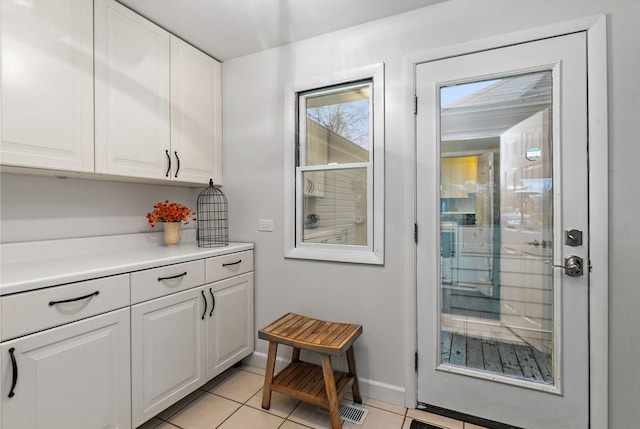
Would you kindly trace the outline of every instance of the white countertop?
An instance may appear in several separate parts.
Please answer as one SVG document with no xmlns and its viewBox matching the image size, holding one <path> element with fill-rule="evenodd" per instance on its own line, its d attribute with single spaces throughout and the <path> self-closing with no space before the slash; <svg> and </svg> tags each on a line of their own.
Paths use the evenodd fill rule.
<svg viewBox="0 0 640 429">
<path fill-rule="evenodd" d="M 166 247 L 161 244 L 162 237 L 161 233 L 147 233 L 20 243 L 0 244 L 0 295 L 4 295 L 68 283 L 124 273 L 247 250 L 253 249 L 253 243 L 230 243 L 226 247 L 200 248 L 195 241 L 195 231 L 184 231 L 181 243 L 175 247 Z"/>
</svg>

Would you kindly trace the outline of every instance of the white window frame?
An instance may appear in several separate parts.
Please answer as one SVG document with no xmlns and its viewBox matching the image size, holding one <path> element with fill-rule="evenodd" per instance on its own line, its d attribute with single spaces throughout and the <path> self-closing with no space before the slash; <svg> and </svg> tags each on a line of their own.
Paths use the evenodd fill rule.
<svg viewBox="0 0 640 429">
<path fill-rule="evenodd" d="M 303 259 L 384 265 L 384 81 L 384 64 L 376 64 L 321 77 L 312 77 L 291 83 L 285 87 L 285 185 L 284 218 L 285 258 Z M 369 162 L 354 164 L 307 166 L 301 168 L 296 165 L 296 148 L 298 136 L 297 124 L 299 112 L 299 94 L 366 80 L 371 80 L 371 104 L 370 119 L 372 136 Z M 368 219 L 367 246 L 316 243 L 304 243 L 301 239 L 303 221 L 300 212 L 302 208 L 303 192 L 301 178 L 304 171 L 340 169 L 356 167 L 367 167 L 367 189 L 369 205 L 367 212 Z M 304 148 L 301 148 L 300 159 L 304 159 Z"/>
</svg>

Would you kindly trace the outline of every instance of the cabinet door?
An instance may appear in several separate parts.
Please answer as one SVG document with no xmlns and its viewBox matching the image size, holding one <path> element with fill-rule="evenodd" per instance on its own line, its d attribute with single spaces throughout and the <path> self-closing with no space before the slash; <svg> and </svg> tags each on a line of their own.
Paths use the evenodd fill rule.
<svg viewBox="0 0 640 429">
<path fill-rule="evenodd" d="M 2 376 L 1 405 L 2 427 L 26 429 L 72 428 L 93 429 L 113 428 L 126 429 L 131 427 L 130 400 L 130 377 L 129 308 L 87 319 L 3 343 L 1 347 L 0 366 Z M 18 375 L 13 390 L 14 395 L 9 397 L 15 374 L 12 362 L 12 355 L 15 360 Z"/>
<path fill-rule="evenodd" d="M 131 313 L 132 365 L 132 421 L 135 428 L 205 383 L 205 364 L 204 353 L 205 329 L 204 314 L 205 308 L 204 289 L 200 287 L 132 306 Z"/>
<path fill-rule="evenodd" d="M 219 374 L 253 352 L 254 344 L 253 271 L 242 275 L 210 284 L 205 287 L 210 298 L 212 293 L 214 300 L 214 305 L 207 314 L 208 319 L 207 326 L 207 377 L 211 378 Z"/>
<path fill-rule="evenodd" d="M 207 183 L 211 177 L 216 184 L 222 184 L 221 141 L 221 66 L 219 62 L 176 37 L 171 37 L 171 134 L 172 154 L 176 167 L 173 171 L 172 180 Z"/>
<path fill-rule="evenodd" d="M 0 150 L 2 164 L 40 168 L 90 172 L 94 170 L 93 119 L 93 21 L 91 0 L 58 0 L 54 1 L 2 1 L 0 15 L 2 69 L 1 90 L 1 118 L 2 139 Z"/>
<path fill-rule="evenodd" d="M 170 40 L 168 32 L 112 0 L 95 0 L 95 62 L 96 172 L 145 178 L 164 179 L 170 177 L 170 108 L 169 104 Z"/>
</svg>

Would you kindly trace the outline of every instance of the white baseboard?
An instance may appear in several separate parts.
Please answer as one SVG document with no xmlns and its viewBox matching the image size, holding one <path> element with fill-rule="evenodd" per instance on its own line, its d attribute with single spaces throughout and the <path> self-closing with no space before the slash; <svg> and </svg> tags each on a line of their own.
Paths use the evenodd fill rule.
<svg viewBox="0 0 640 429">
<path fill-rule="evenodd" d="M 397 386 L 360 377 L 358 377 L 361 394 L 366 397 L 396 405 L 404 406 L 405 398 L 405 389 L 401 386 Z M 261 352 L 255 351 L 242 362 L 248 365 L 260 368 L 266 368 L 267 354 Z M 276 360 L 276 372 L 282 369 L 289 363 L 288 359 L 278 356 Z"/>
</svg>

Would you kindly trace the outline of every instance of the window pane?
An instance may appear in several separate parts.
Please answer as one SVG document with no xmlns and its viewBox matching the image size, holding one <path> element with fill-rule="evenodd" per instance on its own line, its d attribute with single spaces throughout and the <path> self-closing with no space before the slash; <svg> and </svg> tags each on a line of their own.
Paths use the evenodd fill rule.
<svg viewBox="0 0 640 429">
<path fill-rule="evenodd" d="M 332 163 L 369 162 L 370 134 L 370 89 L 368 85 L 349 88 L 344 90 L 306 96 L 306 166 L 325 165 Z"/>
<path fill-rule="evenodd" d="M 309 171 L 303 172 L 304 197 L 302 210 L 303 214 L 302 220 L 304 224 L 302 241 L 306 243 L 319 243 L 367 246 L 367 168 L 350 168 L 343 169 L 320 171 Z"/>
</svg>

